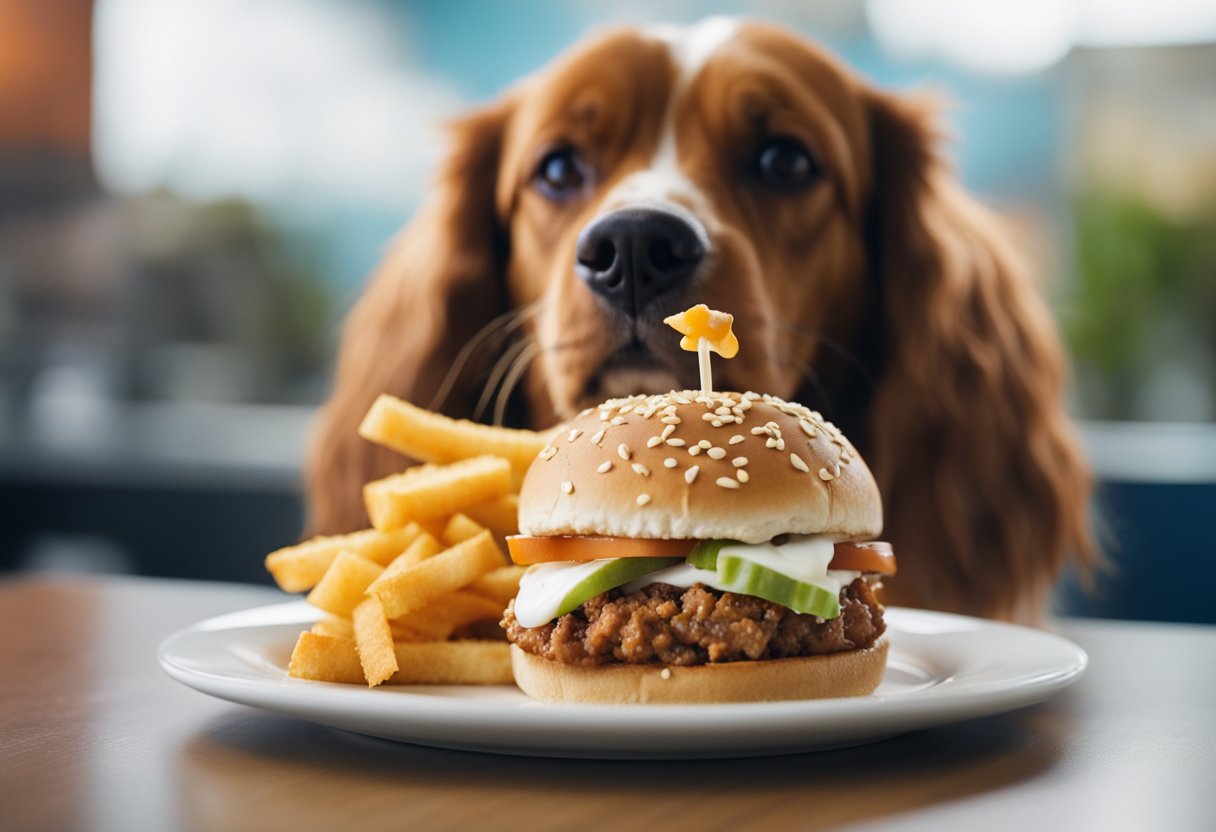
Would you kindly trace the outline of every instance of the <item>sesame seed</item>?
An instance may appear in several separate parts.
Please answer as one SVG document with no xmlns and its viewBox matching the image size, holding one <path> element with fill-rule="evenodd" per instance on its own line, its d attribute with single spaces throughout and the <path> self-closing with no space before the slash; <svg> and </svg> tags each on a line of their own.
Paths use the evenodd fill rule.
<svg viewBox="0 0 1216 832">
<path fill-rule="evenodd" d="M 804 433 L 805 433 L 810 437 L 815 437 L 818 431 L 812 423 L 804 419 L 800 419 L 799 424 Z"/>
<path fill-rule="evenodd" d="M 739 468 L 746 466 L 749 462 L 748 458 L 740 456 L 733 459 L 732 464 L 734 467 Z"/>
<path fill-rule="evenodd" d="M 597 472 L 603 474 L 608 472 L 613 468 L 613 464 L 610 460 L 606 460 L 597 467 Z"/>
<path fill-rule="evenodd" d="M 548 461 L 559 451 L 556 447 L 551 445 L 547 445 L 539 452 L 538 457 L 543 460 Z"/>
<path fill-rule="evenodd" d="M 736 473 L 736 477 L 740 483 L 747 483 L 751 477 L 745 469 L 739 469 Z"/>
<path fill-rule="evenodd" d="M 703 421 L 720 421 L 720 418 L 711 412 L 705 412 L 702 416 Z"/>
<path fill-rule="evenodd" d="M 722 427 L 724 423 L 721 419 L 712 419 L 711 424 L 714 428 Z"/>
<path fill-rule="evenodd" d="M 663 442 L 662 437 L 658 436 L 653 436 L 648 439 L 646 444 L 647 448 L 653 448 L 657 446 Z"/>
<path fill-rule="evenodd" d="M 668 468 L 675 468 L 678 464 L 677 459 L 669 457 L 664 460 L 664 466 Z"/>
<path fill-rule="evenodd" d="M 626 444 L 622 443 L 618 445 L 617 452 L 621 459 L 628 461 L 631 457 L 631 453 Z"/>
<path fill-rule="evenodd" d="M 688 448 L 688 453 L 692 456 L 696 456 L 700 454 L 703 449 L 698 445 L 693 445 Z"/>
<path fill-rule="evenodd" d="M 752 435 L 761 435 L 767 433 L 766 429 L 763 427 L 755 427 L 750 430 Z"/>
<path fill-rule="evenodd" d="M 729 407 L 725 406 L 720 406 L 713 411 L 720 416 L 726 416 L 731 415 L 731 411 Z"/>
<path fill-rule="evenodd" d="M 737 490 L 740 486 L 739 482 L 732 478 L 728 477 L 719 477 L 716 481 L 717 485 L 724 488 Z"/>
<path fill-rule="evenodd" d="M 637 496 L 636 501 L 637 506 L 644 506 L 648 504 L 651 500 L 650 495 L 646 493 L 642 493 Z"/>
<path fill-rule="evenodd" d="M 684 439 L 675 437 L 672 437 L 667 440 L 667 445 L 674 447 L 684 447 L 686 443 Z"/>
<path fill-rule="evenodd" d="M 661 422 L 667 425 L 676 425 L 680 424 L 682 420 L 677 416 L 673 415 L 669 415 L 662 418 Z"/>
<path fill-rule="evenodd" d="M 835 475 L 827 470 L 826 468 L 820 468 L 818 472 L 819 478 L 824 481 L 830 481 L 835 479 Z"/>
<path fill-rule="evenodd" d="M 632 464 L 632 468 L 634 472 L 642 476 L 650 476 L 650 471 L 645 465 L 636 462 Z"/>
<path fill-rule="evenodd" d="M 566 495 L 572 494 L 574 490 L 574 486 L 572 482 L 568 481 L 561 482 L 561 489 Z"/>
<path fill-rule="evenodd" d="M 785 443 L 782 437 L 778 436 L 775 442 L 775 446 L 777 450 L 782 451 L 785 449 Z"/>
<path fill-rule="evenodd" d="M 777 440 L 770 436 L 765 442 L 766 448 L 775 448 L 777 445 Z"/>
<path fill-rule="evenodd" d="M 806 462 L 799 456 L 795 453 L 791 453 L 790 458 L 791 464 L 797 469 L 802 472 L 809 473 L 809 468 Z"/>
<path fill-rule="evenodd" d="M 675 427 L 674 425 L 667 425 L 662 431 L 660 435 L 661 439 L 665 441 L 674 433 Z"/>
<path fill-rule="evenodd" d="M 605 435 L 605 430 L 601 429 L 591 436 L 590 441 L 598 446 L 600 445 Z"/>
<path fill-rule="evenodd" d="M 707 450 L 712 447 L 712 443 L 708 440 L 702 439 L 696 444 L 703 449 Z"/>
<path fill-rule="evenodd" d="M 582 430 L 576 428 L 571 430 L 568 435 L 568 442 L 573 442 L 582 434 Z"/>
<path fill-rule="evenodd" d="M 622 416 L 630 412 L 635 408 L 631 403 L 630 405 L 626 405 L 620 408 L 619 412 Z"/>
<path fill-rule="evenodd" d="M 693 465 L 685 471 L 684 477 L 686 482 L 691 485 L 696 479 L 699 472 L 699 466 Z"/>
<path fill-rule="evenodd" d="M 726 456 L 726 452 L 723 448 L 717 447 L 712 447 L 706 451 L 708 456 L 716 460 L 722 459 Z"/>
<path fill-rule="evenodd" d="M 743 435 L 736 434 L 730 438 L 729 443 L 731 445 L 738 444 L 746 440 Z"/>
<path fill-rule="evenodd" d="M 617 426 L 621 425 L 625 422 L 624 418 L 620 416 L 615 416 L 610 421 L 610 425 Z"/>
<path fill-rule="evenodd" d="M 660 676 L 662 679 L 667 680 L 671 678 L 671 673 L 670 669 L 665 667 L 661 670 Z"/>
</svg>

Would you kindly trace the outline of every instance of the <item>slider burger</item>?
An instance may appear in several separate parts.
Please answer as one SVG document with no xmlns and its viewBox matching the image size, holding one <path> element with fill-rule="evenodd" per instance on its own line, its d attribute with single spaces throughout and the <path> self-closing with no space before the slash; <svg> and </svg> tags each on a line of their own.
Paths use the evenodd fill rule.
<svg viewBox="0 0 1216 832">
<path fill-rule="evenodd" d="M 530 566 L 502 623 L 511 643 L 515 679 L 525 694 L 543 701 L 622 703 L 706 703 L 855 696 L 871 693 L 882 680 L 887 655 L 882 607 L 875 595 L 881 576 L 895 574 L 894 556 L 888 543 L 864 543 L 881 532 L 881 497 L 868 467 L 840 431 L 804 406 L 756 393 L 675 391 L 665 394 L 610 400 L 567 423 L 531 466 L 521 487 L 518 536 L 507 539 L 513 561 Z"/>
</svg>

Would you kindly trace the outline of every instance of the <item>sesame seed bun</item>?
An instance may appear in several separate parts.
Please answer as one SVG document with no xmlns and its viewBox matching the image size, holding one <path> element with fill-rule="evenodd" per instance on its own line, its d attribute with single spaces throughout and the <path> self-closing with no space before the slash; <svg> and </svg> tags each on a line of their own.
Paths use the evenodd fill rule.
<svg viewBox="0 0 1216 832">
<path fill-rule="evenodd" d="M 614 664 L 585 667 L 565 664 L 528 653 L 513 644 L 511 650 L 513 672 L 517 685 L 527 695 L 540 701 L 615 704 L 700 704 L 808 699 L 869 695 L 883 680 L 889 643 L 882 638 L 871 647 L 815 656 L 675 667 L 653 664 Z"/>
<path fill-rule="evenodd" d="M 876 538 L 882 527 L 882 502 L 871 472 L 848 440 L 832 425 L 804 406 L 765 395 L 716 392 L 707 397 L 694 390 L 610 400 L 567 423 L 529 468 L 520 495 L 519 528 L 524 535 L 596 535 L 641 538 L 735 539 L 753 544 L 783 534 L 831 534 L 853 539 Z"/>
</svg>

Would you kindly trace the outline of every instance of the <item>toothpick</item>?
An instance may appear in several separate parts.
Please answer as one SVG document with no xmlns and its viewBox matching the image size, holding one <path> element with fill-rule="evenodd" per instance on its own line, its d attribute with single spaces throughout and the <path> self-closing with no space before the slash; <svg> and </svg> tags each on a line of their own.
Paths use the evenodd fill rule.
<svg viewBox="0 0 1216 832">
<path fill-rule="evenodd" d="M 701 387 L 701 392 L 706 395 L 713 393 L 712 371 L 709 341 L 703 337 L 698 337 L 697 342 L 697 347 Z"/>
</svg>

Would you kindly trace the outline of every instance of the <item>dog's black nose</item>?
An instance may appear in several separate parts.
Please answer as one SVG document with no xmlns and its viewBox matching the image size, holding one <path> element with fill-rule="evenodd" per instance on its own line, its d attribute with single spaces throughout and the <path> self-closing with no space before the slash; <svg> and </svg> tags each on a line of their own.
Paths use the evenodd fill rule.
<svg viewBox="0 0 1216 832">
<path fill-rule="evenodd" d="M 629 208 L 615 211 L 600 218 L 583 230 L 578 239 L 576 249 L 577 271 L 590 287 L 624 313 L 636 317 L 652 299 L 688 281 L 705 255 L 705 245 L 697 231 L 689 222 L 674 213 L 650 208 Z"/>
</svg>

